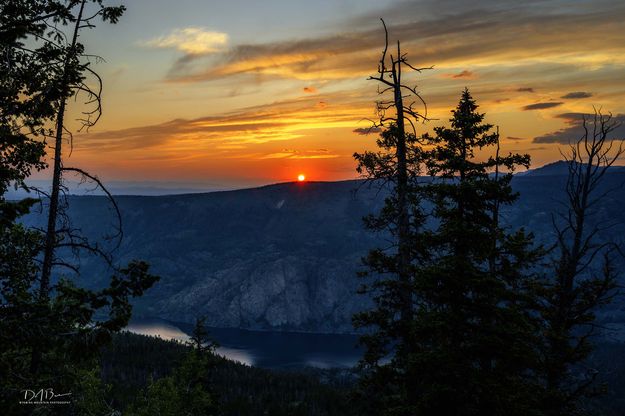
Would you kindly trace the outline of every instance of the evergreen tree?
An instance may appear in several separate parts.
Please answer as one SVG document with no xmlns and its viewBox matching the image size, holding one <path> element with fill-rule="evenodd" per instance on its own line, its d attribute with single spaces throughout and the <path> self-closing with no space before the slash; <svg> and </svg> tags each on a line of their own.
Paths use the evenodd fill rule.
<svg viewBox="0 0 625 416">
<path fill-rule="evenodd" d="M 211 374 L 216 364 L 214 353 L 216 345 L 208 336 L 204 317 L 199 317 L 196 321 L 191 339 L 187 344 L 193 348 L 185 356 L 172 375 L 153 381 L 149 381 L 146 391 L 134 405 L 129 409 L 129 416 L 149 416 L 158 414 L 163 416 L 198 415 L 218 415 L 218 404 L 211 385 Z"/>
<path fill-rule="evenodd" d="M 206 326 L 206 322 L 207 318 L 204 316 L 196 318 L 194 328 L 192 334 L 188 343 L 196 351 L 201 354 L 207 353 L 211 355 L 218 346 L 218 345 L 213 339 L 209 337 L 209 332 Z"/>
<path fill-rule="evenodd" d="M 19 202 L 6 201 L 6 193 L 10 186 L 27 190 L 26 179 L 33 170 L 40 170 L 46 166 L 44 159 L 45 145 L 43 139 L 51 134 L 51 129 L 46 126 L 52 120 L 57 109 L 59 94 L 56 84 L 59 74 L 56 66 L 49 64 L 60 58 L 62 51 L 51 43 L 35 44 L 26 46 L 25 41 L 40 37 L 44 37 L 48 28 L 45 20 L 61 20 L 67 16 L 61 1 L 37 0 L 33 1 L 13 0 L 1 0 L 0 5 L 0 227 L 10 225 L 17 217 L 26 213 L 35 200 L 29 199 Z"/>
<path fill-rule="evenodd" d="M 414 333 L 420 349 L 414 356 L 415 367 L 413 375 L 419 378 L 416 408 L 419 414 L 478 414 L 525 415 L 534 413 L 537 383 L 525 376 L 536 366 L 537 322 L 535 318 L 537 277 L 534 269 L 542 254 L 541 250 L 532 248 L 532 236 L 521 230 L 510 232 L 499 223 L 500 207 L 514 203 L 518 196 L 511 188 L 512 173 L 517 166 L 529 167 L 529 156 L 516 154 L 499 156 L 499 136 L 484 119 L 469 91 L 465 89 L 450 121 L 452 126 L 435 128 L 435 136 L 423 135 L 424 144 L 435 147 L 423 158 L 432 180 L 423 190 L 433 205 L 432 215 L 437 223 L 431 232 L 423 236 L 431 256 L 421 269 L 415 281 L 415 289 L 419 303 Z M 493 148 L 494 156 L 477 155 L 478 151 L 485 152 Z"/>
<path fill-rule="evenodd" d="M 465 90 L 453 115 L 450 128 L 436 127 L 435 135 L 405 136 L 410 149 L 412 186 L 409 195 L 411 219 L 410 248 L 410 286 L 396 284 L 397 257 L 379 249 L 370 253 L 366 260 L 371 272 L 380 277 L 374 284 L 376 309 L 356 316 L 356 325 L 371 326 L 376 330 L 363 337 L 365 347 L 363 384 L 374 404 L 369 406 L 372 414 L 413 415 L 447 414 L 451 415 L 506 414 L 533 414 L 538 384 L 526 377 L 536 365 L 537 332 L 534 265 L 541 257 L 542 251 L 532 248 L 532 237 L 521 230 L 512 233 L 499 224 L 499 207 L 515 202 L 517 196 L 509 185 L 516 166 L 529 166 L 529 156 L 513 154 L 503 157 L 499 155 L 499 136 L 486 124 L 469 92 Z M 374 229 L 395 217 L 394 199 L 390 198 L 379 216 L 368 219 L 367 225 Z M 382 172 L 383 158 L 360 158 L 361 169 Z M 412 314 L 408 322 L 402 317 L 399 291 L 412 300 Z M 398 131 L 392 127 L 382 133 L 378 144 L 387 149 Z M 480 161 L 475 152 L 495 147 L 494 155 Z M 418 173 L 421 165 L 426 166 L 430 179 L 419 182 Z"/>
<path fill-rule="evenodd" d="M 41 303 L 35 285 L 38 268 L 34 266 L 33 257 L 28 257 L 33 267 L 29 269 L 15 269 L 14 264 L 26 264 L 8 261 L 2 271 L 0 293 L 0 352 L 0 399 L 5 410 L 10 414 L 30 414 L 32 407 L 18 404 L 25 389 L 53 388 L 55 392 L 63 393 L 72 392 L 72 405 L 54 409 L 41 408 L 37 410 L 42 414 L 53 411 L 57 414 L 69 414 L 84 406 L 101 406 L 104 402 L 103 398 L 98 403 L 86 403 L 83 399 L 93 398 L 98 389 L 94 386 L 92 372 L 97 366 L 100 347 L 109 341 L 112 334 L 124 328 L 130 319 L 131 309 L 130 299 L 141 295 L 157 281 L 158 277 L 149 274 L 147 263 L 133 262 L 113 276 L 109 287 L 96 291 L 79 288 L 71 280 L 61 280 L 55 286 L 55 295 L 46 303 Z M 31 241 L 14 240 L 2 246 L 4 256 L 16 253 L 32 255 Z M 34 350 L 40 352 L 40 361 L 35 369 L 29 358 Z M 107 318 L 95 320 L 95 315 L 107 313 Z"/>
</svg>

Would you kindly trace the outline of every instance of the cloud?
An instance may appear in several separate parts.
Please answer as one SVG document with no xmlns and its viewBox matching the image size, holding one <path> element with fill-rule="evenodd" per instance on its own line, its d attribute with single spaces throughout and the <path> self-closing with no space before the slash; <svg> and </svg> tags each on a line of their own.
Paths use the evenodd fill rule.
<svg viewBox="0 0 625 416">
<path fill-rule="evenodd" d="M 474 72 L 466 70 L 464 70 L 460 72 L 455 74 L 445 74 L 442 76 L 446 78 L 459 79 L 473 79 L 477 78 L 477 76 Z"/>
<path fill-rule="evenodd" d="M 236 157 L 252 164 L 261 156 L 287 157 L 262 163 L 288 164 L 295 155 L 311 157 L 337 153 L 342 157 L 325 161 L 323 165 L 343 173 L 353 170 L 349 147 L 361 142 L 355 134 L 364 134 L 369 124 L 358 122 L 367 116 L 372 117 L 377 85 L 364 79 L 375 73 L 385 36 L 377 16 L 386 16 L 392 50 L 399 39 L 409 61 L 416 66 L 435 65 L 435 69 L 421 74 L 405 73 L 405 80 L 412 86 L 416 80 L 427 102 L 431 119 L 445 120 L 458 98 L 460 84 L 469 82 L 482 109 L 494 117 L 494 122 L 508 123 L 509 132 L 521 136 L 507 141 L 509 147 L 528 148 L 533 137 L 560 128 L 559 123 L 541 127 L 541 120 L 547 115 L 570 111 L 564 105 L 539 112 L 520 112 L 522 106 L 560 101 L 575 104 L 558 97 L 569 92 L 591 91 L 601 98 L 603 106 L 619 113 L 625 112 L 621 100 L 625 86 L 622 75 L 625 67 L 625 3 L 603 0 L 590 2 L 484 0 L 469 3 L 464 0 L 420 0 L 418 9 L 413 1 L 391 0 L 387 9 L 376 8 L 375 12 L 359 21 L 342 15 L 325 22 L 324 30 L 285 31 L 271 42 L 265 37 L 255 38 L 249 31 L 218 45 L 183 47 L 182 35 L 175 40 L 165 38 L 175 33 L 166 28 L 150 46 L 172 48 L 160 55 L 176 65 L 157 69 L 167 73 L 165 82 L 190 84 L 175 85 L 169 96 L 164 90 L 172 85 L 141 85 L 154 89 L 140 93 L 143 100 L 163 94 L 165 101 L 151 112 L 155 120 L 170 122 L 86 135 L 76 142 L 80 152 L 88 152 L 94 163 L 115 163 L 132 157 L 164 160 L 194 158 L 198 172 L 218 167 L 231 176 L 236 167 L 230 163 Z M 208 108 L 235 108 L 252 103 L 270 104 L 262 107 L 240 108 L 231 113 L 196 118 L 198 100 L 206 96 Z M 155 163 L 157 174 L 178 176 L 181 169 L 196 175 L 191 166 L 182 163 L 166 169 Z M 457 75 L 469 69 L 480 75 L 476 81 L 444 78 L 442 74 Z M 304 153 L 306 149 L 328 146 L 333 151 L 322 154 Z M 333 132 L 309 129 L 328 126 L 339 127 Z M 133 171 L 139 175 L 149 165 L 141 163 Z M 227 97 L 231 90 L 245 96 L 234 99 Z M 299 98 L 288 102 L 278 102 L 284 95 Z M 124 117 L 121 123 L 132 123 L 132 118 Z M 544 144 L 550 150 L 549 157 L 553 157 L 553 146 Z M 318 88 L 323 94 L 312 94 L 312 88 Z M 210 86 L 193 85 L 201 82 L 211 82 Z M 150 31 L 143 39 L 149 39 L 155 34 Z M 193 39 L 191 46 L 202 43 Z"/>
<path fill-rule="evenodd" d="M 287 149 L 283 149 L 279 152 L 266 154 L 258 157 L 260 160 L 271 159 L 333 159 L 341 156 L 339 155 L 330 153 L 328 149 L 298 150 Z"/>
<path fill-rule="evenodd" d="M 508 136 L 507 139 L 513 141 L 523 141 L 527 140 L 527 138 L 523 138 L 519 137 Z"/>
<path fill-rule="evenodd" d="M 561 97 L 563 99 L 582 99 L 592 97 L 593 95 L 592 93 L 579 91 L 580 92 L 572 92 L 568 93 Z"/>
<path fill-rule="evenodd" d="M 228 34 L 214 31 L 199 27 L 186 27 L 188 28 L 175 29 L 167 35 L 158 37 L 141 43 L 144 46 L 156 48 L 171 48 L 176 49 L 188 55 L 200 55 L 216 53 L 222 50 L 228 44 Z"/>
<path fill-rule="evenodd" d="M 523 109 L 524 111 L 539 110 L 553 108 L 559 106 L 563 104 L 563 102 L 545 102 L 541 103 L 537 103 L 524 106 Z"/>
<path fill-rule="evenodd" d="M 594 122 L 594 114 L 578 113 L 562 113 L 556 117 L 565 121 L 566 127 L 554 132 L 541 136 L 535 137 L 533 140 L 534 143 L 549 143 L 568 144 L 577 140 L 583 136 L 585 132 L 583 124 L 585 118 L 590 128 L 591 135 Z M 615 127 L 608 135 L 608 140 L 625 140 L 625 114 L 619 114 L 612 117 L 610 123 Z"/>
<path fill-rule="evenodd" d="M 223 138 L 228 136 L 237 137 L 243 134 L 248 135 L 250 140 L 261 142 L 270 141 L 272 136 L 280 137 L 270 132 L 283 124 L 276 121 L 266 122 L 260 120 L 256 121 L 242 117 L 205 117 L 191 120 L 181 119 L 173 120 L 165 123 L 118 130 L 84 134 L 82 145 L 92 150 L 98 150 L 121 151 L 139 149 L 147 149 L 169 144 L 176 141 L 181 142 L 192 140 L 201 141 L 199 140 L 215 139 L 223 143 Z"/>
<path fill-rule="evenodd" d="M 348 103 L 334 105 L 331 110 L 319 106 L 313 96 L 299 99 L 280 101 L 271 104 L 246 108 L 236 112 L 215 116 L 211 116 L 192 119 L 177 119 L 164 123 L 111 131 L 82 133 L 76 146 L 93 151 L 123 151 L 140 149 L 171 148 L 194 150 L 203 146 L 214 147 L 224 151 L 241 149 L 241 146 L 250 146 L 277 141 L 291 140 L 300 136 L 300 131 L 321 128 L 350 127 L 361 118 L 362 110 Z M 303 156 L 312 156 L 308 152 Z M 321 148 L 317 153 L 323 153 Z"/>
<path fill-rule="evenodd" d="M 318 92 L 318 90 L 313 86 L 308 86 L 303 88 L 303 92 L 313 94 Z"/>
<path fill-rule="evenodd" d="M 360 135 L 364 135 L 380 133 L 382 130 L 380 127 L 376 127 L 372 126 L 373 127 L 365 128 L 357 128 L 353 130 L 353 132 Z"/>
<path fill-rule="evenodd" d="M 571 62 L 581 65 L 600 66 L 612 62 L 624 62 L 614 58 L 625 54 L 623 23 L 625 16 L 625 4 L 598 3 L 589 10 L 582 2 L 567 4 L 565 8 L 560 1 L 545 2 L 491 1 L 482 2 L 478 5 L 452 0 L 437 1 L 425 0 L 420 5 L 418 14 L 410 2 L 398 2 L 376 14 L 399 17 L 388 22 L 390 41 L 402 40 L 402 48 L 417 66 L 455 67 L 459 64 L 517 64 L 525 62 Z M 224 77 L 248 75 L 307 80 L 345 79 L 365 76 L 375 72 L 375 65 L 383 45 L 383 33 L 378 19 L 371 16 L 341 22 L 336 34 L 302 39 L 290 39 L 274 42 L 236 44 L 208 60 L 197 59 L 192 66 L 180 64 L 187 62 L 184 57 L 170 70 L 168 80 L 175 82 L 200 82 L 220 79 Z M 584 27 L 585 31 L 571 31 L 570 27 Z"/>
</svg>

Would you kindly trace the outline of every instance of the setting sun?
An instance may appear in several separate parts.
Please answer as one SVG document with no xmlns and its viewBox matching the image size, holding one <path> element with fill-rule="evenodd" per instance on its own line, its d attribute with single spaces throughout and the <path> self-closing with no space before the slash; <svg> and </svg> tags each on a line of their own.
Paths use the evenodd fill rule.
<svg viewBox="0 0 625 416">
<path fill-rule="evenodd" d="M 297 180 L 301 182 L 305 181 L 306 177 L 304 174 L 299 174 L 297 178 Z"/>
</svg>

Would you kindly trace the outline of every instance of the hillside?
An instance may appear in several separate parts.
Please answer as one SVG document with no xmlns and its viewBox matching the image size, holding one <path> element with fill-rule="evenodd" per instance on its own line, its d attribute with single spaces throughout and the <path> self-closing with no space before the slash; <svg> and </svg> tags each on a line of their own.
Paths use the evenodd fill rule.
<svg viewBox="0 0 625 416">
<path fill-rule="evenodd" d="M 136 306 L 136 315 L 188 322 L 200 314 L 206 314 L 210 326 L 325 332 L 351 332 L 351 316 L 368 304 L 367 300 L 356 293 L 359 281 L 355 274 L 361 268 L 360 259 L 369 248 L 386 244 L 383 236 L 372 234 L 362 228 L 362 217 L 380 208 L 385 193 L 356 181 L 329 183 L 286 183 L 251 189 L 200 194 L 150 197 L 123 196 L 116 198 L 123 214 L 124 238 L 116 253 L 120 263 L 137 258 L 148 260 L 162 279 Z M 521 194 L 520 202 L 505 210 L 502 217 L 513 227 L 525 227 L 535 232 L 538 240 L 547 243 L 552 239 L 552 215 L 560 209 L 565 178 L 557 168 L 555 174 L 541 174 L 540 170 L 514 179 L 513 187 Z M 70 204 L 74 225 L 90 236 L 98 238 L 110 231 L 110 224 L 113 218 L 104 198 L 97 196 L 71 197 Z M 612 225 L 602 237 L 622 241 L 625 231 L 625 192 L 618 190 L 606 198 L 593 221 L 609 221 Z M 102 263 L 90 258 L 82 258 L 81 266 L 85 286 L 96 286 L 110 274 Z M 603 316 L 608 321 L 625 323 L 625 306 L 615 303 Z M 607 190 L 625 182 L 625 174 L 616 172 L 607 175 L 604 185 Z M 32 224 L 41 221 L 41 217 L 34 213 L 26 220 Z"/>
<path fill-rule="evenodd" d="M 215 366 L 210 375 L 211 383 L 221 404 L 223 416 L 288 415 L 344 415 L 359 414 L 357 408 L 360 402 L 351 400 L 356 374 L 349 370 L 301 368 L 296 371 L 275 371 L 247 366 L 215 356 Z M 112 387 L 111 394 L 113 407 L 123 411 L 135 400 L 151 378 L 155 380 L 170 374 L 188 348 L 179 343 L 123 332 L 114 336 L 112 344 L 103 349 L 101 364 L 103 381 Z M 589 365 L 599 370 L 599 383 L 608 383 L 606 394 L 588 400 L 587 404 L 599 414 L 607 416 L 622 415 L 622 410 L 625 405 L 625 367 L 621 359 L 625 351 L 625 343 L 604 343 L 590 356 Z"/>
<path fill-rule="evenodd" d="M 295 371 L 274 371 L 248 366 L 215 356 L 212 369 L 208 375 L 211 387 L 220 404 L 220 416 L 286 416 L 297 415 L 308 416 L 355 415 L 354 403 L 349 402 L 349 395 L 355 380 L 355 374 L 349 370 L 324 370 L 309 368 L 302 368 Z M 138 398 L 150 379 L 156 380 L 169 375 L 189 350 L 184 344 L 123 332 L 115 335 L 111 344 L 103 348 L 101 362 L 101 374 L 103 381 L 111 386 L 112 407 L 126 413 L 127 406 Z"/>
</svg>

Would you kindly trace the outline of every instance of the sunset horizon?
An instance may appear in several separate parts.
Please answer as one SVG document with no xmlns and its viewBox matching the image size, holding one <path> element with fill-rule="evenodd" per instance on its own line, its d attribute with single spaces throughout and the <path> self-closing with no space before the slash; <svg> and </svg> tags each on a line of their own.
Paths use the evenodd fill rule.
<svg viewBox="0 0 625 416">
<path fill-rule="evenodd" d="M 391 45 L 398 40 L 413 65 L 434 69 L 404 74 L 411 86 L 415 84 L 428 106 L 430 121 L 417 126 L 417 134 L 431 132 L 435 126 L 446 126 L 463 88 L 469 88 L 489 123 L 499 126 L 502 151 L 529 153 L 534 169 L 561 159 L 560 151 L 568 142 L 579 139 L 581 114 L 592 114 L 595 108 L 613 114 L 615 122 L 625 121 L 625 104 L 618 98 L 625 90 L 625 40 L 623 26 L 625 5 L 608 2 L 483 2 L 472 7 L 456 1 L 439 2 L 369 1 L 323 2 L 314 6 L 299 2 L 268 1 L 262 8 L 239 0 L 218 8 L 191 0 L 176 2 L 137 0 L 116 26 L 103 26 L 97 37 L 87 32 L 81 39 L 89 50 L 106 60 L 93 64 L 104 80 L 103 118 L 87 132 L 79 132 L 75 120 L 85 108 L 79 99 L 68 104 L 69 129 L 74 133 L 74 146 L 68 160 L 107 181 L 212 184 L 214 189 L 247 187 L 294 180 L 304 170 L 310 180 L 333 181 L 358 178 L 352 153 L 374 148 L 377 133 L 365 134 L 376 116 L 377 85 L 366 79 L 374 73 L 385 40 L 380 18 L 386 19 Z M 281 22 L 271 31 L 263 31 L 266 21 Z M 625 137 L 623 126 L 613 132 L 615 138 Z M 46 179 L 49 171 L 35 173 L 34 179 Z M 570 29 L 583 26 L 583 31 Z"/>
</svg>

